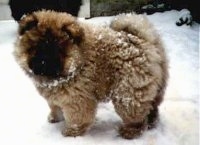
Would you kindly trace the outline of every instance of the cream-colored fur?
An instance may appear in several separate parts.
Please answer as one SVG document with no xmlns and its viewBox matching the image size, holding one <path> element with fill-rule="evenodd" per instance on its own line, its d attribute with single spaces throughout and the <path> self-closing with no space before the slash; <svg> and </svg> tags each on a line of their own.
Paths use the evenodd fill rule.
<svg viewBox="0 0 200 145">
<path fill-rule="evenodd" d="M 122 119 L 123 123 L 119 131 L 122 136 L 129 139 L 139 136 L 146 128 L 153 126 L 156 121 L 157 116 L 158 106 L 162 100 L 168 76 L 167 69 L 167 61 L 164 49 L 158 34 L 157 34 L 152 26 L 144 16 L 135 14 L 121 15 L 117 16 L 111 23 L 110 27 L 101 27 L 88 24 L 77 20 L 70 15 L 63 13 L 59 13 L 51 11 L 38 11 L 24 18 L 20 23 L 19 32 L 24 32 L 20 36 L 16 44 L 15 57 L 18 63 L 32 79 L 41 95 L 46 99 L 51 109 L 49 117 L 49 122 L 56 122 L 62 120 L 59 114 L 63 114 L 66 123 L 66 127 L 62 133 L 66 136 L 73 136 L 82 135 L 92 123 L 94 120 L 96 109 L 98 102 L 109 99 L 113 102 L 116 111 Z M 64 68 L 61 76 L 53 79 L 43 76 L 35 75 L 28 66 L 28 62 L 33 54 L 26 54 L 31 46 L 35 45 L 39 40 L 44 39 L 44 34 L 47 29 L 52 31 L 53 35 L 60 40 L 68 42 L 66 47 L 62 48 L 66 50 L 66 55 L 64 58 Z M 34 21 L 38 22 L 36 26 L 29 30 L 25 31 L 26 25 L 29 21 Z M 62 30 L 67 29 L 68 37 Z"/>
</svg>

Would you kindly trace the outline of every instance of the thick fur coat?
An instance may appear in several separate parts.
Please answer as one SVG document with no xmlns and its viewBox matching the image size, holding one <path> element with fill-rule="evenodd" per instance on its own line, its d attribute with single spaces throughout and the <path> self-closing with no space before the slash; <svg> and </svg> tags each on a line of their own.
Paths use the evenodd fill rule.
<svg viewBox="0 0 200 145">
<path fill-rule="evenodd" d="M 79 21 L 75 18 L 68 14 L 51 11 L 39 11 L 25 17 L 20 21 L 19 30 L 19 35 L 14 53 L 16 60 L 20 66 L 34 82 L 36 87 L 40 93 L 47 101 L 51 110 L 49 117 L 49 122 L 55 122 L 59 121 L 64 117 L 66 125 L 62 132 L 64 136 L 75 136 L 82 135 L 94 121 L 97 105 L 101 101 L 109 99 L 113 102 L 116 111 L 123 121 L 119 131 L 120 135 L 125 138 L 129 139 L 140 136 L 143 131 L 154 126 L 158 117 L 158 106 L 163 98 L 168 76 L 167 65 L 167 61 L 164 49 L 158 34 L 157 34 L 145 16 L 133 14 L 117 16 L 111 23 L 110 27 L 106 26 L 96 26 Z"/>
</svg>

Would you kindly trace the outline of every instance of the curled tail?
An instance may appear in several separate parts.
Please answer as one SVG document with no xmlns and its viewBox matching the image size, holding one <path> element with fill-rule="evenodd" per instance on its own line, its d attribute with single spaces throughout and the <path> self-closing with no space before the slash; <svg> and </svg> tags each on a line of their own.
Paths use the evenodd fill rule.
<svg viewBox="0 0 200 145">
<path fill-rule="evenodd" d="M 143 39 L 150 42 L 150 43 L 154 43 L 158 42 L 159 38 L 159 37 L 155 30 L 146 17 L 147 16 L 142 15 L 134 14 L 136 13 L 133 13 L 129 14 L 121 14 L 114 18 L 114 20 L 112 20 L 110 27 L 116 31 L 124 31 L 131 34 Z"/>
<path fill-rule="evenodd" d="M 162 43 L 160 37 L 155 30 L 152 24 L 150 23 L 145 15 L 140 15 L 133 13 L 129 14 L 122 14 L 115 17 L 113 21 L 112 19 L 110 26 L 113 30 L 118 31 L 118 32 L 123 31 L 127 33 L 131 34 L 140 38 L 154 45 L 154 47 L 157 51 L 159 48 L 159 54 L 162 59 L 159 65 L 161 65 L 160 66 L 162 70 L 162 77 L 163 77 L 160 83 L 158 92 L 155 100 L 155 104 L 158 105 L 162 102 L 162 99 L 164 95 L 165 89 L 167 84 L 168 76 L 168 63 Z M 156 50 L 155 53 L 153 54 L 156 54 Z"/>
</svg>

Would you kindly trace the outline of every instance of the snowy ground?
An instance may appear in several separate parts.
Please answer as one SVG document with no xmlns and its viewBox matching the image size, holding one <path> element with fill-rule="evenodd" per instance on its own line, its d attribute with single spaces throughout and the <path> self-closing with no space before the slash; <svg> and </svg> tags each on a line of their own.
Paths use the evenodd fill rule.
<svg viewBox="0 0 200 145">
<path fill-rule="evenodd" d="M 13 58 L 12 54 L 14 41 L 16 36 L 17 24 L 12 21 L 1 21 L 0 24 L 0 104 L 0 145 L 11 145 L 15 144 L 24 145 L 51 145 L 55 144 L 64 145 L 68 144 L 69 145 L 198 145 L 199 137 L 199 90 L 199 75 L 199 25 L 195 24 L 191 27 L 184 26 L 179 28 L 175 24 L 180 12 L 174 11 L 169 12 L 161 13 L 157 13 L 148 17 L 151 22 L 153 23 L 160 34 L 164 42 L 170 62 L 170 79 L 164 101 L 160 107 L 160 122 L 157 128 L 146 132 L 140 138 L 132 140 L 125 140 L 118 136 L 117 127 L 120 122 L 119 118 L 116 114 L 111 104 L 100 104 L 99 107 L 95 123 L 89 132 L 87 132 L 84 136 L 75 138 L 69 137 L 64 137 L 59 133 L 63 125 L 63 122 L 56 124 L 49 124 L 46 118 L 48 114 L 49 110 L 45 101 L 39 95 L 31 82 L 18 67 Z M 102 17 L 98 18 L 94 18 L 86 21 L 98 24 L 107 24 L 112 17 Z"/>
</svg>

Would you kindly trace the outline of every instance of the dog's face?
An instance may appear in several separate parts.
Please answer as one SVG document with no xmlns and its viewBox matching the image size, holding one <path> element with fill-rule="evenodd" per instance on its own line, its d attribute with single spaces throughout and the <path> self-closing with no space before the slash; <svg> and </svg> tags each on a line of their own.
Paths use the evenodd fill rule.
<svg viewBox="0 0 200 145">
<path fill-rule="evenodd" d="M 55 78 L 68 75 L 75 69 L 80 66 L 82 60 L 81 55 L 81 51 L 79 45 L 84 37 L 82 28 L 78 25 L 74 17 L 70 15 L 62 13 L 59 13 L 51 11 L 39 11 L 25 17 L 20 21 L 19 26 L 19 38 L 17 42 L 17 47 L 15 51 L 15 55 L 18 62 L 24 70 L 28 73 L 34 74 L 36 76 L 50 78 Z"/>
</svg>

